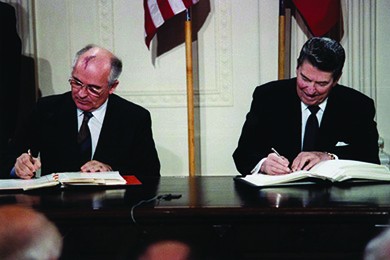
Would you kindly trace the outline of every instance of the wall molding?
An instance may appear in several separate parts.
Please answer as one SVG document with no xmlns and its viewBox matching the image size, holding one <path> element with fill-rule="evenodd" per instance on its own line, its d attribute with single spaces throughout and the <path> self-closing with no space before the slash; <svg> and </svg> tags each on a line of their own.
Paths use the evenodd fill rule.
<svg viewBox="0 0 390 260">
<path fill-rule="evenodd" d="M 106 47 L 114 52 L 115 52 L 114 47 L 114 41 L 115 37 L 114 32 L 114 20 L 113 0 L 99 0 L 98 3 L 99 25 L 99 40 L 101 45 Z"/>
<path fill-rule="evenodd" d="M 231 0 L 216 0 L 211 3 L 212 9 L 209 15 L 214 19 L 215 29 L 215 59 L 214 64 L 207 65 L 205 69 L 209 66 L 214 66 L 216 73 L 214 83 L 209 85 L 200 85 L 199 80 L 198 56 L 200 54 L 198 41 L 193 41 L 194 94 L 194 100 L 195 106 L 208 106 L 212 107 L 229 106 L 233 106 L 233 95 L 232 86 L 233 82 L 232 77 L 233 73 L 232 64 L 232 39 Z M 130 89 L 123 89 L 117 90 L 118 94 L 140 105 L 148 107 L 183 107 L 187 106 L 187 99 L 185 81 L 183 84 L 179 84 L 172 89 L 166 91 L 161 89 L 154 91 L 154 90 L 147 92 L 133 91 Z M 106 19 L 102 15 L 100 19 Z"/>
</svg>

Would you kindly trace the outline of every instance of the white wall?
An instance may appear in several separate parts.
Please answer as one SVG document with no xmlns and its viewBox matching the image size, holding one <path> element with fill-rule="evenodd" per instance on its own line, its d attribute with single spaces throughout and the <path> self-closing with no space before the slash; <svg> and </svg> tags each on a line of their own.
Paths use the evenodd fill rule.
<svg viewBox="0 0 390 260">
<path fill-rule="evenodd" d="M 40 87 L 44 95 L 61 93 L 69 89 L 67 82 L 70 72 L 70 64 L 74 53 L 86 44 L 92 42 L 111 49 L 123 60 L 124 68 L 117 94 L 148 108 L 152 114 L 154 136 L 162 165 L 162 175 L 188 175 L 186 91 L 184 46 L 182 45 L 157 58 L 153 64 L 152 52 L 145 47 L 143 36 L 143 10 L 142 1 L 110 0 L 37 0 L 35 4 L 36 40 Z M 240 132 L 251 102 L 251 96 L 255 86 L 277 78 L 278 0 L 210 0 L 211 11 L 199 34 L 195 46 L 198 50 L 199 76 L 196 80 L 200 95 L 195 96 L 200 104 L 197 114 L 199 118 L 197 136 L 200 151 L 198 173 L 202 175 L 237 175 L 231 155 L 236 147 Z M 390 59 L 388 50 L 390 17 L 387 15 L 390 8 L 390 3 L 386 0 L 377 0 L 377 64 L 378 124 L 380 133 L 385 139 L 385 148 L 390 147 L 390 122 L 388 118 L 390 89 L 386 63 Z"/>
<path fill-rule="evenodd" d="M 379 133 L 385 142 L 385 151 L 390 154 L 390 114 L 389 116 L 390 108 L 390 69 L 389 65 L 390 59 L 390 19 L 389 15 L 390 9 L 390 1 L 386 0 L 377 0 L 377 7 L 376 12 L 377 16 L 376 23 L 377 28 L 376 32 L 376 49 L 377 61 L 376 66 L 377 88 L 377 120 Z"/>
</svg>

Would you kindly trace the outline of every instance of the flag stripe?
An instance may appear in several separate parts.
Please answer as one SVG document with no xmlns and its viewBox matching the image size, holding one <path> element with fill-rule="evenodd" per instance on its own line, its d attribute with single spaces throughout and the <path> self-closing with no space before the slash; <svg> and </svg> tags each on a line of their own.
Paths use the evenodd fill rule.
<svg viewBox="0 0 390 260">
<path fill-rule="evenodd" d="M 159 6 L 157 0 L 149 0 L 145 1 L 147 2 L 149 13 L 150 16 L 155 28 L 157 28 L 163 24 L 164 23 L 164 19 L 160 11 Z"/>
<path fill-rule="evenodd" d="M 149 10 L 147 5 L 147 1 L 144 1 L 145 17 L 145 24 L 149 25 L 145 27 L 145 30 L 146 34 L 152 33 L 156 28 L 154 24 L 149 11 L 145 11 L 148 10 Z"/>
<path fill-rule="evenodd" d="M 156 32 L 159 27 L 167 20 L 171 18 L 175 15 L 189 8 L 194 4 L 198 3 L 200 0 L 144 0 L 145 20 L 145 41 L 147 46 L 149 47 L 150 43 Z"/>
<path fill-rule="evenodd" d="M 172 0 L 168 0 L 168 5 L 169 3 L 170 7 L 174 13 L 175 15 L 183 11 L 188 8 L 186 5 L 184 5 L 183 1 Z"/>
<path fill-rule="evenodd" d="M 164 20 L 164 22 L 175 15 L 175 14 L 172 9 L 169 3 L 165 0 L 158 0 L 158 7 L 161 14 Z"/>
<path fill-rule="evenodd" d="M 156 30 L 156 28 L 154 24 L 150 14 L 148 5 L 148 1 L 145 0 L 144 2 L 145 18 L 145 41 L 147 45 L 148 46 Z"/>
<path fill-rule="evenodd" d="M 181 1 L 183 2 L 186 8 L 186 9 L 193 5 L 194 4 L 195 4 L 200 0 L 185 0 Z"/>
</svg>

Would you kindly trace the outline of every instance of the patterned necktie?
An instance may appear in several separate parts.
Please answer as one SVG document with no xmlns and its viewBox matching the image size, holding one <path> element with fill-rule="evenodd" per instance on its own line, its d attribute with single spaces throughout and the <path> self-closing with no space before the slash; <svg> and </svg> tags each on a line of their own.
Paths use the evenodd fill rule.
<svg viewBox="0 0 390 260">
<path fill-rule="evenodd" d="M 320 106 L 308 106 L 308 110 L 309 109 L 311 113 L 307 120 L 306 125 L 304 139 L 302 151 L 315 151 L 316 149 L 316 141 L 319 131 L 319 125 L 318 120 L 316 114 L 320 108 L 318 107 Z"/>
<path fill-rule="evenodd" d="M 79 131 L 77 140 L 79 145 L 80 153 L 80 159 L 82 164 L 83 164 L 91 160 L 92 154 L 92 145 L 91 134 L 88 126 L 88 122 L 93 115 L 91 112 L 84 112 L 84 116 L 83 119 L 82 124 Z"/>
</svg>

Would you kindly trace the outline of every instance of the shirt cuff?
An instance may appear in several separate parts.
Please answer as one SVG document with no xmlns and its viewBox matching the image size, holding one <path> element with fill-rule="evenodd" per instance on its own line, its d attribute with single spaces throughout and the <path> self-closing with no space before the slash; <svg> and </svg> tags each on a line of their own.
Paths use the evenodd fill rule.
<svg viewBox="0 0 390 260">
<path fill-rule="evenodd" d="M 338 160 L 339 159 L 337 155 L 332 153 L 326 152 L 332 161 L 333 160 Z"/>
<path fill-rule="evenodd" d="M 260 160 L 260 162 L 254 167 L 250 173 L 253 174 L 261 174 L 260 170 L 262 165 L 267 158 L 262 158 L 264 159 Z"/>
<path fill-rule="evenodd" d="M 11 178 L 17 178 L 15 167 L 14 166 L 11 170 L 10 175 Z"/>
</svg>

